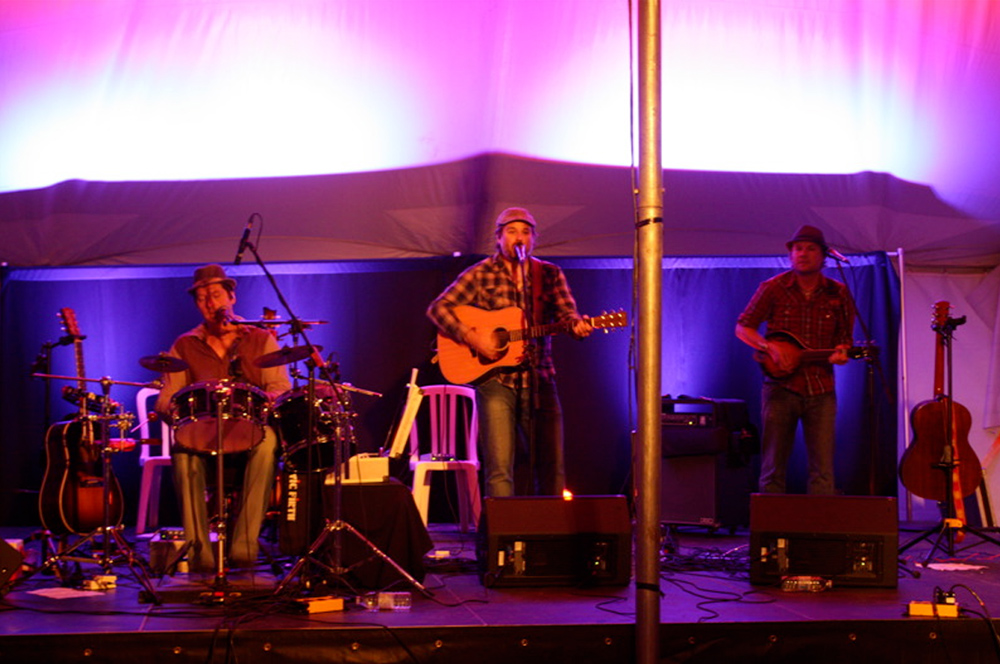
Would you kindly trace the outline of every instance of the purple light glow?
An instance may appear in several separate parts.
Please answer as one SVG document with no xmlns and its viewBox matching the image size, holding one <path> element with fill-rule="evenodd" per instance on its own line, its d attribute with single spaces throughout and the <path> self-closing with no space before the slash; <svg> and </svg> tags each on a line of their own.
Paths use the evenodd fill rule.
<svg viewBox="0 0 1000 664">
<path fill-rule="evenodd" d="M 425 2 L 190 2 L 6 0 L 0 18 L 0 191 L 39 187 L 67 179 L 114 180 L 204 179 L 351 172 L 435 163 L 493 151 L 571 162 L 626 165 L 631 161 L 629 4 L 572 0 L 441 0 Z M 887 0 L 740 3 L 679 0 L 663 8 L 663 155 L 666 168 L 825 173 L 877 170 L 949 190 L 990 185 L 991 146 L 1000 143 L 996 120 L 999 37 L 989 30 L 999 11 L 990 1 L 900 3 Z"/>
</svg>

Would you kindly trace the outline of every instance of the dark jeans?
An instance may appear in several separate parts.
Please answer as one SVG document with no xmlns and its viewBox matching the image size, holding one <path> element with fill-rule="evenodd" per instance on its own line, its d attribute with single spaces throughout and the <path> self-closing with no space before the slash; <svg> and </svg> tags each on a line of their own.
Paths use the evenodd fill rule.
<svg viewBox="0 0 1000 664">
<path fill-rule="evenodd" d="M 762 392 L 762 464 L 758 490 L 765 493 L 785 493 L 788 461 L 794 445 L 796 431 L 801 420 L 807 455 L 808 475 L 808 494 L 831 495 L 835 492 L 834 475 L 835 421 L 836 413 L 836 395 L 832 393 L 809 397 L 792 392 L 772 383 L 765 383 Z"/>
<path fill-rule="evenodd" d="M 514 390 L 503 385 L 498 380 L 490 380 L 476 387 L 480 435 L 484 460 L 486 496 L 501 497 L 515 495 L 515 462 L 519 450 L 527 462 L 531 486 L 527 492 L 542 495 L 561 495 L 565 485 L 562 412 L 555 384 L 547 381 L 538 381 L 538 409 L 532 408 L 529 390 Z M 528 448 L 530 426 L 535 431 L 533 451 Z"/>
</svg>

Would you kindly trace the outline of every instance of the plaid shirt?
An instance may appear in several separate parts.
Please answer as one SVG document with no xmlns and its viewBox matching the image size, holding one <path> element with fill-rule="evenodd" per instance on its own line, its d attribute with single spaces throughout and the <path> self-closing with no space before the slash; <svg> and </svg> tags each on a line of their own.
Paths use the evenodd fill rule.
<svg viewBox="0 0 1000 664">
<path fill-rule="evenodd" d="M 810 298 L 804 296 L 792 271 L 787 271 L 761 283 L 745 309 L 737 320 L 740 325 L 756 329 L 763 323 L 767 323 L 766 334 L 777 332 L 789 332 L 811 349 L 830 349 L 843 344 L 851 345 L 854 323 L 854 306 L 849 292 L 844 284 L 821 276 L 821 282 Z M 780 383 L 789 390 L 810 396 L 834 392 L 833 365 L 827 362 L 804 363 L 793 375 L 779 381 L 766 376 L 767 381 Z"/>
<path fill-rule="evenodd" d="M 525 308 L 524 294 L 518 291 L 513 278 L 499 254 L 494 254 L 463 271 L 428 307 L 427 315 L 444 334 L 458 341 L 462 340 L 469 329 L 453 312 L 454 306 L 471 305 L 488 311 L 514 306 Z M 542 278 L 540 302 L 542 310 L 537 318 L 536 325 L 580 319 L 576 304 L 561 268 L 551 263 L 531 257 L 530 265 L 540 264 Z M 539 378 L 552 380 L 556 374 L 551 355 L 551 337 L 543 337 L 533 342 L 537 352 L 536 369 Z M 505 369 L 495 374 L 502 384 L 512 388 L 527 387 L 527 372 L 522 367 Z M 534 269 L 529 267 L 528 274 L 530 295 Z"/>
</svg>

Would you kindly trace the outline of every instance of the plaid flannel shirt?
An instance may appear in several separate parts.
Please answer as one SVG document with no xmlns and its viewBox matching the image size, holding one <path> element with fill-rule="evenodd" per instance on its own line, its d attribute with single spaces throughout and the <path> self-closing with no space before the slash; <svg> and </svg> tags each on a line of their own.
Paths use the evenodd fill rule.
<svg viewBox="0 0 1000 664">
<path fill-rule="evenodd" d="M 820 284 L 810 298 L 806 298 L 799 287 L 792 271 L 786 271 L 761 283 L 745 309 L 738 318 L 738 324 L 756 329 L 763 323 L 767 323 L 766 333 L 789 332 L 811 349 L 831 349 L 843 344 L 851 345 L 854 323 L 854 306 L 846 285 L 822 276 Z M 779 383 L 790 390 L 809 397 L 834 391 L 833 365 L 827 362 L 804 363 L 791 377 L 779 380 L 767 377 L 766 381 Z"/>
<path fill-rule="evenodd" d="M 453 312 L 455 306 L 470 305 L 487 310 L 495 310 L 513 306 L 524 308 L 523 294 L 517 290 L 512 276 L 499 254 L 494 254 L 463 271 L 428 307 L 427 314 L 431 321 L 446 335 L 461 343 L 469 329 Z M 551 263 L 531 257 L 530 262 L 541 265 L 541 313 L 536 323 L 545 324 L 573 320 L 580 317 L 563 271 Z M 551 336 L 534 340 L 536 351 L 535 367 L 539 378 L 553 381 L 555 372 L 551 354 Z M 527 387 L 527 367 L 504 369 L 494 374 L 505 386 L 513 388 Z M 529 268 L 529 281 L 534 270 Z"/>
</svg>

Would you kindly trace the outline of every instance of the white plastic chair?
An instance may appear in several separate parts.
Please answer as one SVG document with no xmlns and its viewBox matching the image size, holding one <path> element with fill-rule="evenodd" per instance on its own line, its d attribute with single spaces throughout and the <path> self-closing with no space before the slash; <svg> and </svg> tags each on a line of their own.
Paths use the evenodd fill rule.
<svg viewBox="0 0 1000 664">
<path fill-rule="evenodd" d="M 161 449 L 159 454 L 152 453 L 148 444 L 142 444 L 139 460 L 142 471 L 136 530 L 136 534 L 143 534 L 147 528 L 155 529 L 158 525 L 160 488 L 162 476 L 171 466 L 170 450 L 173 442 L 171 427 L 160 422 Z M 136 408 L 140 426 L 140 437 L 145 440 L 150 438 L 149 405 L 150 401 L 155 402 L 160 390 L 153 388 L 142 388 L 138 391 Z"/>
<path fill-rule="evenodd" d="M 430 419 L 429 440 L 423 449 L 430 451 L 421 452 L 419 428 L 415 423 L 410 432 L 410 466 L 414 473 L 412 490 L 415 504 L 425 525 L 428 521 L 431 481 L 431 473 L 438 471 L 455 471 L 459 496 L 459 513 L 461 530 L 466 531 L 478 525 L 481 509 L 478 474 L 479 464 L 477 453 L 478 419 L 474 389 L 465 386 L 449 385 L 428 385 L 420 388 L 429 410 Z M 457 441 L 463 437 L 465 442 L 465 458 L 459 458 Z M 459 413 L 462 413 L 462 428 L 458 429 Z"/>
</svg>

